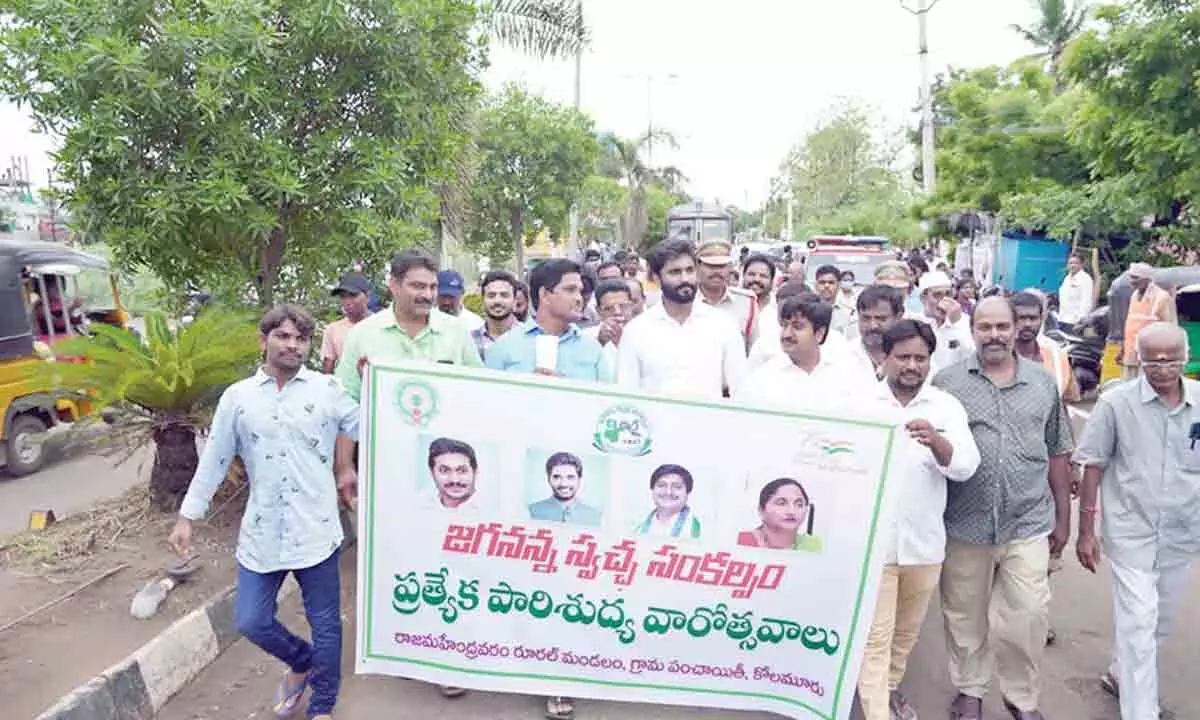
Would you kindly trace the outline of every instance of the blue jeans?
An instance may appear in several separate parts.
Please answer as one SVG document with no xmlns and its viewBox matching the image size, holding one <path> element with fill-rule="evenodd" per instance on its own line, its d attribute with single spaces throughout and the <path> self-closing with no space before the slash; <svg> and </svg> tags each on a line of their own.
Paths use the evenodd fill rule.
<svg viewBox="0 0 1200 720">
<path fill-rule="evenodd" d="M 295 673 L 310 673 L 309 684 L 312 690 L 308 708 L 308 717 L 331 713 L 336 703 L 341 680 L 340 671 L 342 636 L 340 601 L 339 550 L 317 565 L 308 568 L 257 574 L 239 564 L 235 605 L 235 619 L 237 630 L 253 643 L 288 666 Z M 294 635 L 277 620 L 277 595 L 289 572 L 294 573 L 301 590 L 307 619 L 311 628 L 312 644 Z"/>
</svg>

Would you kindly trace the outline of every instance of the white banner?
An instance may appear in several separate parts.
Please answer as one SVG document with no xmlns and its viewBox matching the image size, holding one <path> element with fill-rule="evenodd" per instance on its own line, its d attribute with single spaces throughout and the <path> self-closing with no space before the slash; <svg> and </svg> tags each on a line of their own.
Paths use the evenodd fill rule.
<svg viewBox="0 0 1200 720">
<path fill-rule="evenodd" d="M 639 396 L 608 386 L 431 365 L 392 367 L 371 365 L 364 395 L 359 523 L 357 670 L 485 690 L 770 711 L 797 718 L 849 719 L 865 638 L 872 619 L 880 572 L 877 532 L 881 529 L 892 427 L 871 422 L 814 417 L 712 402 Z"/>
</svg>

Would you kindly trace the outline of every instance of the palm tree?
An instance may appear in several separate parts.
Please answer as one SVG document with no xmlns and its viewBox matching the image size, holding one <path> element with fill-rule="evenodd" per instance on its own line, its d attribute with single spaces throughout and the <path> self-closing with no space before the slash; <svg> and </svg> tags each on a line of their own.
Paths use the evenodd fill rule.
<svg viewBox="0 0 1200 720">
<path fill-rule="evenodd" d="M 589 40 L 589 31 L 585 24 L 582 9 L 582 0 L 492 0 L 483 4 L 480 13 L 480 25 L 490 39 L 502 46 L 538 59 L 564 59 L 572 57 L 585 48 Z M 464 108 L 456 119 L 459 129 L 473 140 L 457 160 L 454 179 L 436 187 L 441 207 L 441 231 L 452 238 L 462 238 L 475 168 L 474 139 L 477 129 L 474 113 L 478 108 Z"/>
<path fill-rule="evenodd" d="M 1051 72 L 1057 76 L 1062 54 L 1068 45 L 1081 31 L 1087 19 L 1089 10 L 1085 2 L 1068 4 L 1068 0 L 1031 0 L 1038 13 L 1036 24 L 1030 28 L 1015 24 L 1011 25 L 1012 29 L 1022 36 L 1031 44 L 1039 49 L 1038 57 L 1048 58 Z"/>
<path fill-rule="evenodd" d="M 621 245 L 628 248 L 640 248 L 647 231 L 646 188 L 656 184 L 670 190 L 684 179 L 681 171 L 672 167 L 654 169 L 645 164 L 641 157 L 642 150 L 654 143 L 665 143 L 673 148 L 678 146 L 674 136 L 667 131 L 657 130 L 630 140 L 610 134 L 604 136 L 601 141 L 603 149 L 599 168 L 600 174 L 623 182 L 629 191 L 629 203 L 620 220 Z"/>
<path fill-rule="evenodd" d="M 177 512 L 198 464 L 197 437 L 207 431 L 215 403 L 224 388 L 250 374 L 261 354 L 255 324 L 243 314 L 213 307 L 199 315 L 190 325 L 172 331 L 163 312 L 147 314 L 144 341 L 126 330 L 99 324 L 92 326 L 93 335 L 69 340 L 56 347 L 59 356 L 83 358 L 81 363 L 48 363 L 41 368 L 61 388 L 93 388 L 89 393 L 94 419 L 102 417 L 111 425 L 112 434 L 105 440 L 109 450 L 127 456 L 140 447 L 153 442 L 155 450 L 150 480 L 151 505 L 158 511 Z"/>
</svg>

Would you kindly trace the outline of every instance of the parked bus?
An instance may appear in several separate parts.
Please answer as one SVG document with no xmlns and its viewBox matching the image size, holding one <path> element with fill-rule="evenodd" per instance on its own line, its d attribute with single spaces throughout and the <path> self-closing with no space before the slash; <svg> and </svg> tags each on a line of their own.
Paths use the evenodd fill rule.
<svg viewBox="0 0 1200 720">
<path fill-rule="evenodd" d="M 887 238 L 871 236 L 817 236 L 810 239 L 807 243 L 808 250 L 805 262 L 805 281 L 814 285 L 816 269 L 826 265 L 836 266 L 840 272 L 853 271 L 856 285 L 865 286 L 873 283 L 876 268 L 884 262 L 896 259 Z"/>
<path fill-rule="evenodd" d="M 667 238 L 685 237 L 698 246 L 705 241 L 720 239 L 733 244 L 732 216 L 724 208 L 717 204 L 698 201 L 677 206 L 669 211 L 667 221 Z"/>
</svg>

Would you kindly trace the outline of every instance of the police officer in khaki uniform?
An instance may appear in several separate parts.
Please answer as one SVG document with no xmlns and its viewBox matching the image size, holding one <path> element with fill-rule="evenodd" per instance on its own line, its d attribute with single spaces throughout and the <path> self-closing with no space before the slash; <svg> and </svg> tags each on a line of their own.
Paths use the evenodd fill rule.
<svg viewBox="0 0 1200 720">
<path fill-rule="evenodd" d="M 746 343 L 747 353 L 758 336 L 758 312 L 757 299 L 752 292 L 731 285 L 730 280 L 733 261 L 733 249 L 729 242 L 719 239 L 701 241 L 697 253 L 699 264 L 697 270 L 701 301 L 728 314 L 734 321 Z"/>
</svg>

